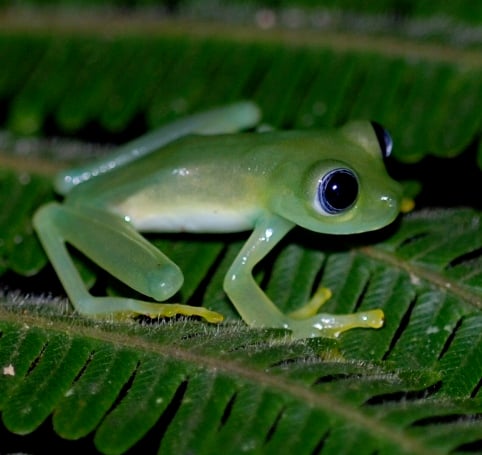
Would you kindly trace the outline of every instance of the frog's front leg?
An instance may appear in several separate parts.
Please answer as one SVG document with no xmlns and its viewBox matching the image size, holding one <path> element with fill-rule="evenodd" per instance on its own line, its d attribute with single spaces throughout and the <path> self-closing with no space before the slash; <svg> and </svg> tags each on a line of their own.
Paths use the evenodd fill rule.
<svg viewBox="0 0 482 455">
<path fill-rule="evenodd" d="M 327 337 L 336 337 L 342 332 L 354 328 L 362 327 L 377 328 L 383 326 L 383 311 L 375 310 L 345 315 L 317 314 L 313 316 L 300 319 L 300 315 L 292 316 L 283 314 L 257 285 L 252 275 L 252 268 L 271 251 L 274 246 L 294 227 L 292 223 L 276 215 L 266 215 L 259 220 L 252 234 L 240 252 L 230 268 L 224 280 L 224 289 L 245 322 L 252 327 L 267 328 L 285 328 L 291 330 L 293 337 L 297 339 L 322 336 Z"/>
<path fill-rule="evenodd" d="M 36 212 L 33 222 L 42 244 L 72 303 L 79 313 L 90 316 L 107 316 L 123 317 L 141 314 L 153 317 L 169 317 L 179 314 L 200 316 L 211 322 L 220 322 L 222 316 L 205 308 L 174 304 L 161 304 L 120 297 L 94 297 L 88 292 L 67 250 L 65 243 L 69 243 L 110 273 L 134 289 L 159 301 L 165 300 L 177 292 L 183 281 L 183 276 L 179 268 L 175 264 L 144 238 L 127 222 L 114 214 L 87 207 L 80 207 L 51 203 L 42 207 Z"/>
</svg>

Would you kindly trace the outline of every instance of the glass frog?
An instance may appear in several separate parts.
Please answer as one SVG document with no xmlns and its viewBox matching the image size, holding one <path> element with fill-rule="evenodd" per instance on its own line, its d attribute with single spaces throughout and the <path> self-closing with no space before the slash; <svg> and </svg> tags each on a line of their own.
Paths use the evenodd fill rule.
<svg viewBox="0 0 482 455">
<path fill-rule="evenodd" d="M 73 263 L 66 245 L 70 244 L 111 274 L 140 293 L 160 302 L 167 300 L 179 290 L 183 282 L 183 275 L 179 267 L 143 237 L 141 232 L 171 232 L 224 233 L 243 231 L 253 231 L 224 277 L 224 290 L 245 322 L 251 327 L 288 328 L 294 338 L 333 336 L 355 327 L 382 327 L 383 311 L 375 310 L 344 315 L 334 315 L 317 313 L 325 298 L 319 293 L 302 309 L 292 314 L 283 314 L 257 285 L 251 271 L 294 226 L 325 234 L 351 234 L 377 229 L 391 223 L 399 212 L 401 201 L 401 186 L 387 175 L 384 163 L 392 148 L 390 136 L 380 125 L 367 122 L 352 122 L 338 129 L 323 131 L 295 131 L 237 132 L 259 124 L 260 112 L 256 105 L 249 102 L 240 102 L 179 120 L 122 146 L 110 156 L 87 166 L 63 172 L 55 180 L 56 191 L 65 196 L 63 203 L 54 202 L 43 206 L 35 213 L 33 222 L 42 244 L 75 309 L 81 314 L 92 317 L 147 315 L 151 317 L 170 317 L 178 314 L 199 316 L 211 322 L 219 322 L 223 316 L 206 308 L 170 303 L 159 303 L 115 296 L 98 297 L 90 294 Z"/>
</svg>

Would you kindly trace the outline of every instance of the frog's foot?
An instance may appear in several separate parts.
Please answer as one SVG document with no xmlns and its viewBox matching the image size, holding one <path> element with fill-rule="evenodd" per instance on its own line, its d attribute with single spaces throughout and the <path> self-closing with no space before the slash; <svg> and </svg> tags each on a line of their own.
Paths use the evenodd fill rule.
<svg viewBox="0 0 482 455">
<path fill-rule="evenodd" d="M 285 323 L 285 328 L 292 330 L 292 338 L 299 339 L 317 337 L 337 338 L 343 332 L 355 328 L 379 328 L 383 326 L 384 318 L 383 311 L 377 309 L 345 315 L 319 314 L 303 320 L 291 318 Z"/>
<path fill-rule="evenodd" d="M 115 297 L 98 297 L 81 302 L 82 314 L 99 319 L 127 320 L 139 315 L 143 315 L 153 319 L 158 318 L 174 317 L 178 315 L 189 316 L 197 316 L 202 318 L 211 323 L 218 323 L 223 320 L 223 316 L 219 313 L 206 309 L 208 308 L 180 304 L 172 303 L 159 303 L 145 302 L 140 300 Z"/>
<path fill-rule="evenodd" d="M 288 314 L 289 317 L 295 319 L 306 319 L 313 316 L 317 314 L 322 305 L 331 298 L 332 294 L 331 290 L 327 288 L 320 287 L 314 294 L 310 300 L 304 306 Z"/>
</svg>

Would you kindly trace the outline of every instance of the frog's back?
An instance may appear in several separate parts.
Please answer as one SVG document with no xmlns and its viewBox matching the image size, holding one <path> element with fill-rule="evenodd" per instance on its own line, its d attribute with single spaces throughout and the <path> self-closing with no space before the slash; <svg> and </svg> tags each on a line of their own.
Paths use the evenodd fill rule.
<svg viewBox="0 0 482 455">
<path fill-rule="evenodd" d="M 267 172 L 282 157 L 275 154 L 276 143 L 292 136 L 291 132 L 277 132 L 273 133 L 246 133 L 210 136 L 187 136 L 172 143 L 134 161 L 125 166 L 121 166 L 84 182 L 74 187 L 66 198 L 72 202 L 80 199 L 101 200 L 119 199 L 162 181 L 166 184 L 171 184 L 174 176 L 188 176 L 201 169 L 211 177 L 215 177 L 219 185 L 231 170 L 235 171 L 234 175 L 248 172 L 254 175 L 257 172 Z M 266 147 L 270 148 L 269 161 L 257 152 Z"/>
<path fill-rule="evenodd" d="M 180 230 L 201 232 L 236 231 L 252 228 L 253 221 L 264 207 L 270 170 L 277 166 L 278 160 L 287 160 L 275 145 L 285 140 L 286 133 L 247 134 L 219 136 L 190 136 L 181 139 L 133 162 L 87 181 L 74 188 L 67 196 L 67 202 L 76 205 L 88 205 L 115 212 L 131 220 L 139 230 L 154 231 L 176 231 Z"/>
</svg>

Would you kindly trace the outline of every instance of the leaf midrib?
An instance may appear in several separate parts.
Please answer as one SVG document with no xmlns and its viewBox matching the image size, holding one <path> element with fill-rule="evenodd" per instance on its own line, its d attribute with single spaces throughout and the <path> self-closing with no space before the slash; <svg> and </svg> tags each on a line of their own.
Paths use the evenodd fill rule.
<svg viewBox="0 0 482 455">
<path fill-rule="evenodd" d="M 261 43 L 287 47 L 328 48 L 343 52 L 351 51 L 375 53 L 393 58 L 399 57 L 424 61 L 433 61 L 459 65 L 472 68 L 482 68 L 482 54 L 479 49 L 468 49 L 452 46 L 447 43 L 421 42 L 408 38 L 386 35 L 353 33 L 341 31 L 298 29 L 279 27 L 267 31 L 253 25 L 238 24 L 229 22 L 172 18 L 160 20 L 153 20 L 142 14 L 122 15 L 110 14 L 108 38 L 124 36 L 145 36 L 151 38 L 157 36 L 200 39 L 220 38 L 224 41 L 231 40 L 240 43 Z M 79 11 L 74 14 L 61 14 L 50 11 L 46 13 L 40 10 L 35 12 L 34 21 L 31 16 L 17 15 L 0 15 L 0 30 L 4 33 L 31 33 L 45 36 L 56 35 L 106 36 L 105 19 L 103 15 Z"/>
<path fill-rule="evenodd" d="M 102 330 L 100 327 L 90 327 L 88 321 L 80 321 L 74 324 L 65 321 L 53 320 L 44 316 L 24 313 L 20 316 L 17 312 L 0 307 L 0 321 L 19 326 L 19 328 L 34 327 L 50 332 L 59 333 L 72 337 L 80 337 L 89 338 L 93 340 L 113 344 L 117 347 L 168 357 L 192 365 L 197 365 L 202 369 L 209 370 L 239 379 L 240 378 L 271 390 L 278 390 L 280 394 L 289 395 L 294 399 L 301 401 L 312 407 L 318 407 L 327 414 L 331 414 L 363 429 L 376 438 L 388 440 L 408 453 L 423 455 L 427 453 L 428 448 L 417 439 L 403 432 L 397 427 L 387 425 L 383 422 L 369 416 L 358 408 L 342 402 L 329 394 L 321 392 L 316 392 L 306 386 L 292 382 L 281 376 L 267 373 L 263 371 L 248 367 L 240 362 L 228 360 L 224 358 L 204 354 L 173 345 L 159 344 L 136 335 Z M 430 448 L 430 453 L 445 453 Z M 284 343 L 283 339 L 279 339 L 278 343 Z"/>
</svg>

